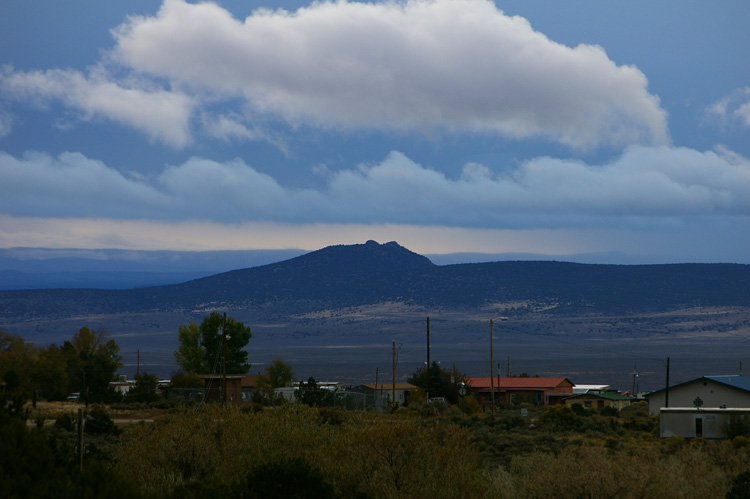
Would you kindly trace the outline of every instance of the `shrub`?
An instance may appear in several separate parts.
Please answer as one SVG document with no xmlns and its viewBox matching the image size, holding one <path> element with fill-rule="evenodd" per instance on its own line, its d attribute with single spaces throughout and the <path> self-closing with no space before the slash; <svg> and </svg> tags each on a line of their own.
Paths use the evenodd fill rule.
<svg viewBox="0 0 750 499">
<path fill-rule="evenodd" d="M 750 421 L 746 415 L 742 415 L 730 413 L 726 423 L 723 427 L 726 438 L 730 439 L 730 440 L 738 436 L 750 437 Z"/>
<path fill-rule="evenodd" d="M 606 406 L 599 411 L 602 416 L 611 417 L 619 417 L 620 413 L 620 412 L 617 408 L 610 406 Z"/>
<path fill-rule="evenodd" d="M 73 431 L 75 426 L 75 420 L 73 415 L 69 412 L 64 412 L 57 417 L 54 424 L 55 428 L 61 429 L 67 431 Z"/>
<path fill-rule="evenodd" d="M 84 427 L 84 432 L 91 434 L 105 434 L 117 435 L 120 431 L 116 426 L 104 406 L 94 405 L 88 413 Z"/>
<path fill-rule="evenodd" d="M 735 478 L 732 482 L 730 489 L 726 496 L 727 499 L 741 499 L 750 497 L 750 471 L 744 471 L 735 477 Z"/>
<path fill-rule="evenodd" d="M 296 457 L 262 464 L 254 467 L 252 471 L 234 489 L 233 497 L 252 499 L 277 498 L 294 498 L 325 499 L 337 497 L 333 486 L 320 471 L 315 468 L 304 458 Z"/>
<path fill-rule="evenodd" d="M 562 430 L 568 430 L 580 428 L 579 416 L 577 416 L 571 408 L 566 405 L 559 405 L 549 407 L 544 411 L 540 417 L 539 421 L 541 425 Z"/>
<path fill-rule="evenodd" d="M 464 414 L 469 415 L 479 414 L 481 411 L 481 405 L 473 396 L 467 395 L 459 399 L 458 405 L 460 409 Z"/>
</svg>

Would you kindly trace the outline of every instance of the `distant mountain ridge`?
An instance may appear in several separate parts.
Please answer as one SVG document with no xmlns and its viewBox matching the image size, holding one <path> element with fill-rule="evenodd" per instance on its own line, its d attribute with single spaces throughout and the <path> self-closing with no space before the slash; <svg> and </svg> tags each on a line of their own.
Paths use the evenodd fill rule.
<svg viewBox="0 0 750 499">
<path fill-rule="evenodd" d="M 574 315 L 655 312 L 694 307 L 750 306 L 750 266 L 735 264 L 598 265 L 557 262 L 499 262 L 440 266 L 394 242 L 382 244 L 369 241 L 363 244 L 332 246 L 277 263 L 222 273 L 178 284 L 125 290 L 59 289 L 0 291 L 0 329 L 15 322 L 48 320 L 100 314 L 121 314 L 167 312 L 195 315 L 210 310 L 251 311 L 253 317 L 272 320 L 294 314 L 386 303 L 402 303 L 431 310 L 479 311 L 512 307 L 515 314 L 544 311 L 547 315 L 570 316 Z"/>
</svg>

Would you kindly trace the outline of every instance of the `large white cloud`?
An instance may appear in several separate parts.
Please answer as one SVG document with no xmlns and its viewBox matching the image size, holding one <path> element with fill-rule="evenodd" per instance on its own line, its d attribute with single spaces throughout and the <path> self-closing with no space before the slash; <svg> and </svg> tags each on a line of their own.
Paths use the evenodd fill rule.
<svg viewBox="0 0 750 499">
<path fill-rule="evenodd" d="M 161 89 L 147 82 L 134 80 L 118 81 L 100 67 L 93 69 L 87 74 L 74 70 L 57 70 L 18 72 L 6 67 L 0 73 L 0 85 L 6 94 L 42 103 L 52 100 L 59 100 L 67 106 L 80 112 L 80 119 L 105 118 L 136 129 L 146 134 L 153 140 L 163 142 L 178 148 L 184 147 L 190 141 L 189 120 L 194 104 L 192 98 L 180 92 Z"/>
<path fill-rule="evenodd" d="M 543 157 L 528 161 L 510 172 L 494 173 L 487 165 L 469 164 L 457 179 L 414 162 L 396 151 L 376 165 L 362 166 L 333 173 L 322 188 L 291 189 L 240 160 L 224 163 L 198 158 L 167 168 L 154 178 L 130 178 L 107 166 L 78 154 L 66 153 L 56 158 L 41 154 L 29 154 L 20 159 L 0 152 L 0 212 L 12 216 L 174 220 L 202 220 L 226 223 L 261 222 L 288 223 L 336 223 L 436 225 L 484 228 L 517 228 L 607 226 L 631 227 L 690 222 L 694 219 L 750 218 L 750 161 L 727 150 L 701 152 L 685 148 L 633 146 L 611 163 L 600 165 Z"/>
<path fill-rule="evenodd" d="M 295 12 L 259 10 L 241 22 L 215 3 L 188 4 L 182 0 L 166 0 L 155 17 L 134 17 L 114 31 L 116 41 L 115 58 L 138 73 L 172 81 L 173 86 L 194 91 L 198 95 L 243 97 L 254 110 L 282 117 L 292 123 L 308 123 L 338 128 L 361 127 L 389 130 L 460 131 L 490 132 L 513 138 L 540 136 L 585 149 L 599 145 L 662 144 L 669 142 L 665 113 L 658 98 L 648 92 L 646 78 L 636 67 L 615 65 L 600 47 L 587 45 L 570 48 L 556 43 L 534 30 L 524 18 L 506 16 L 488 0 L 411 0 L 385 3 L 321 2 Z"/>
</svg>

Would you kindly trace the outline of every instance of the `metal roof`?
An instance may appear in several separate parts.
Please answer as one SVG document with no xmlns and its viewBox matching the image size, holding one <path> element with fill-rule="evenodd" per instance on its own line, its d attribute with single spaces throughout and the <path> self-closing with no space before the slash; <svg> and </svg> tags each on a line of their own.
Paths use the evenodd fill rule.
<svg viewBox="0 0 750 499">
<path fill-rule="evenodd" d="M 750 391 L 750 379 L 740 375 L 728 375 L 724 376 L 705 376 L 705 378 L 713 380 L 717 382 L 725 384 L 748 391 Z"/>
<path fill-rule="evenodd" d="M 590 397 L 601 398 L 611 400 L 629 400 L 632 398 L 625 395 L 619 393 L 611 392 L 590 392 L 586 393 L 582 393 L 576 394 L 566 398 L 569 399 Z"/>
<path fill-rule="evenodd" d="M 702 380 L 708 380 L 725 385 L 748 392 L 750 392 L 750 379 L 740 375 L 726 375 L 722 376 L 704 376 L 670 386 L 669 388 L 671 389 Z M 652 395 L 665 391 L 665 387 L 660 389 L 649 392 L 646 396 L 647 398 Z"/>
<path fill-rule="evenodd" d="M 573 385 L 566 377 L 508 377 L 492 378 L 492 383 L 490 377 L 470 377 L 467 381 L 472 388 L 489 388 L 493 385 L 496 389 L 535 390 L 552 389 L 557 387 L 565 381 Z"/>
</svg>

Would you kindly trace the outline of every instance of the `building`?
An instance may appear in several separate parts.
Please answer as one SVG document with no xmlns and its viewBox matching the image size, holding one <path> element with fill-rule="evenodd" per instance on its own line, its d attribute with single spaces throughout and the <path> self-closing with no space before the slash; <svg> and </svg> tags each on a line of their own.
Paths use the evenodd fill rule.
<svg viewBox="0 0 750 499">
<path fill-rule="evenodd" d="M 619 411 L 631 404 L 631 398 L 622 394 L 610 391 L 603 391 L 601 392 L 592 390 L 585 393 L 575 394 L 564 399 L 565 405 L 572 406 L 575 404 L 579 404 L 586 409 L 600 410 L 609 407 L 613 407 Z"/>
<path fill-rule="evenodd" d="M 297 399 L 294 393 L 299 390 L 303 384 L 310 382 L 298 381 L 293 381 L 285 387 L 273 389 L 274 395 L 282 398 L 288 402 L 295 403 Z M 343 388 L 341 382 L 335 381 L 325 381 L 315 382 L 317 389 L 324 390 L 332 393 L 333 394 L 339 394 L 343 392 Z"/>
<path fill-rule="evenodd" d="M 606 392 L 611 391 L 611 385 L 594 385 L 590 384 L 584 385 L 576 384 L 573 388 L 573 394 L 582 394 L 590 392 Z"/>
<path fill-rule="evenodd" d="M 665 438 L 676 435 L 687 438 L 722 439 L 727 438 L 727 432 L 733 420 L 740 420 L 744 423 L 750 421 L 750 408 L 722 408 L 670 407 L 661 409 L 660 418 L 660 437 Z"/>
<path fill-rule="evenodd" d="M 372 405 L 377 407 L 384 406 L 391 406 L 394 399 L 394 383 L 383 383 L 373 384 L 369 384 L 361 385 L 351 388 L 350 392 L 364 394 L 364 398 L 363 405 L 368 406 Z M 409 393 L 417 388 L 416 386 L 405 382 L 395 383 L 395 401 L 397 406 L 402 406 L 408 403 Z"/>
<path fill-rule="evenodd" d="M 573 394 L 573 383 L 565 377 L 499 377 L 495 378 L 485 377 L 472 377 L 467 380 L 473 394 L 483 406 L 491 405 L 492 389 L 494 388 L 495 403 L 502 403 L 519 404 L 526 403 L 540 405 L 551 405 L 560 404 L 564 398 Z"/>
<path fill-rule="evenodd" d="M 225 377 L 221 375 L 201 375 L 200 378 L 204 380 L 205 392 L 204 400 L 207 402 L 223 402 L 222 382 L 226 378 L 226 385 L 227 395 L 226 399 L 227 405 L 236 406 L 240 404 L 242 400 L 242 382 L 245 376 L 243 375 L 226 375 Z"/>
<path fill-rule="evenodd" d="M 252 400 L 252 395 L 257 391 L 263 389 L 263 385 L 262 381 L 263 375 L 261 374 L 248 374 L 243 376 L 241 383 L 241 393 L 243 400 L 248 401 Z"/>
<path fill-rule="evenodd" d="M 705 376 L 675 385 L 645 394 L 649 404 L 649 414 L 654 415 L 658 414 L 663 407 L 678 407 L 682 408 L 701 407 L 717 407 L 750 408 L 750 379 L 739 375 L 730 375 L 728 376 Z"/>
<path fill-rule="evenodd" d="M 127 380 L 127 375 L 118 375 L 117 380 L 109 383 L 109 387 L 113 389 L 118 393 L 124 395 L 136 386 L 136 380 Z"/>
</svg>

